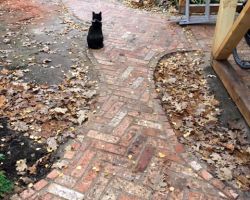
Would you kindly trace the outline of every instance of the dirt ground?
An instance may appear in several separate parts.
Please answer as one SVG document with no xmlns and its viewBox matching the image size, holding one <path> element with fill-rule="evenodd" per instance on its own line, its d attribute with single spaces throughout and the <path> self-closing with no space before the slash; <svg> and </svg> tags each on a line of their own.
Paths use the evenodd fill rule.
<svg viewBox="0 0 250 200">
<path fill-rule="evenodd" d="M 82 87 L 90 89 L 93 85 L 91 81 L 96 79 L 96 73 L 92 72 L 91 63 L 86 55 L 86 31 L 89 24 L 80 23 L 77 19 L 71 16 L 57 0 L 51 1 L 44 0 L 39 2 L 22 0 L 5 0 L 0 2 L 0 67 L 2 80 L 15 81 L 19 83 L 33 84 L 32 86 L 37 87 L 54 88 L 64 84 L 65 80 L 68 82 L 75 77 L 70 77 L 74 71 L 74 66 L 78 65 L 85 66 L 83 70 L 84 74 L 83 79 L 89 85 Z M 47 151 L 46 139 L 50 138 L 55 136 L 58 144 L 63 144 L 67 142 L 68 138 L 75 136 L 73 134 L 57 138 L 56 133 L 51 130 L 46 130 L 52 132 L 45 136 L 40 133 L 36 134 L 23 130 L 14 130 L 12 125 L 14 117 L 2 112 L 0 121 L 1 125 L 0 131 L 1 143 L 1 152 L 5 157 L 0 166 L 1 170 L 5 171 L 7 177 L 15 183 L 15 188 L 14 192 L 18 192 L 28 185 L 33 183 L 46 175 L 50 170 L 60 151 L 59 147 L 54 151 Z M 16 162 L 25 159 L 28 167 L 36 167 L 35 171 L 23 170 L 26 172 L 17 172 Z M 90 99 L 83 104 L 88 108 Z M 3 88 L 1 85 L 1 95 L 5 96 Z M 6 109 L 2 103 L 0 109 Z M 64 85 L 70 89 L 71 86 Z M 14 109 L 13 113 L 18 111 Z M 22 91 L 24 95 L 26 91 Z M 34 107 L 29 104 L 28 106 Z"/>
</svg>

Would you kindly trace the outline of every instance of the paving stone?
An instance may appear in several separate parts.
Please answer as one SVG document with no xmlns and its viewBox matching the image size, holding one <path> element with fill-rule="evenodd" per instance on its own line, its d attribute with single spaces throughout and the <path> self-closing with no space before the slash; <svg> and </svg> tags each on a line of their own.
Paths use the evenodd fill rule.
<svg viewBox="0 0 250 200">
<path fill-rule="evenodd" d="M 115 191 L 112 187 L 111 185 L 110 188 L 109 186 L 106 192 L 105 190 L 103 197 L 102 196 L 101 200 L 116 200 L 118 198 L 119 194 L 119 193 Z"/>
<path fill-rule="evenodd" d="M 128 181 L 120 178 L 116 178 L 116 179 L 112 181 L 112 187 L 113 187 L 119 190 L 123 190 L 130 194 L 137 196 L 146 200 L 147 198 L 148 200 L 151 194 L 151 191 L 143 186 Z"/>
<path fill-rule="evenodd" d="M 67 175 L 62 175 L 64 176 L 61 176 L 57 178 L 56 178 L 55 182 L 61 185 L 66 186 L 69 188 L 71 188 L 75 185 L 77 181 L 76 179 L 72 177 Z"/>
<path fill-rule="evenodd" d="M 49 186 L 48 191 L 48 192 L 58 196 L 64 198 L 68 200 L 82 200 L 84 199 L 84 195 L 80 193 L 75 191 L 62 186 L 54 183 L 53 183 Z"/>
<path fill-rule="evenodd" d="M 90 200 L 99 199 L 100 199 L 101 196 L 107 186 L 109 181 L 108 177 L 104 174 L 101 174 L 98 178 L 95 183 L 90 189 L 86 198 Z"/>
<path fill-rule="evenodd" d="M 48 183 L 46 180 L 43 179 L 41 180 L 34 185 L 34 189 L 38 191 L 45 187 Z"/>
<path fill-rule="evenodd" d="M 139 77 L 132 83 L 131 87 L 132 89 L 136 89 L 137 88 L 143 83 L 144 79 L 143 77 Z"/>
<path fill-rule="evenodd" d="M 125 117 L 119 125 L 113 130 L 112 135 L 118 136 L 121 137 L 125 133 L 132 121 L 133 120 L 129 117 Z"/>
<path fill-rule="evenodd" d="M 150 145 L 147 145 L 144 149 L 141 155 L 140 156 L 140 157 L 135 168 L 135 171 L 138 172 L 144 172 L 144 171 L 147 167 L 150 162 L 152 157 L 153 157 L 154 152 L 154 148 Z"/>
<path fill-rule="evenodd" d="M 140 120 L 136 123 L 139 125 L 152 128 L 161 130 L 162 129 L 162 125 L 158 123 L 151 122 L 151 121 L 144 120 Z"/>
<path fill-rule="evenodd" d="M 113 127 L 116 127 L 123 119 L 127 114 L 127 111 L 121 111 L 119 112 L 118 112 L 110 122 L 109 125 Z"/>
<path fill-rule="evenodd" d="M 98 140 L 102 140 L 106 142 L 112 143 L 116 143 L 118 142 L 120 138 L 118 137 L 113 136 L 109 134 L 106 134 L 102 133 L 92 130 L 90 130 L 87 135 L 88 137 L 93 138 Z"/>
<path fill-rule="evenodd" d="M 134 67 L 129 66 L 127 69 L 126 67 L 126 69 L 121 76 L 121 78 L 119 79 L 123 80 L 127 79 L 132 71 L 134 70 Z"/>
</svg>

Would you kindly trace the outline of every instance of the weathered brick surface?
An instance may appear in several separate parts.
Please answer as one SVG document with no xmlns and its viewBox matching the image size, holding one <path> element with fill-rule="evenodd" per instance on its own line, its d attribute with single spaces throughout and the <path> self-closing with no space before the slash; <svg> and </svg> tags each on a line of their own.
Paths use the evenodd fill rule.
<svg viewBox="0 0 250 200">
<path fill-rule="evenodd" d="M 153 157 L 154 153 L 154 149 L 151 145 L 147 145 L 144 149 L 140 156 L 140 157 L 135 168 L 135 172 L 144 172 L 144 171 L 147 167 L 150 162 L 152 157 Z"/>
<path fill-rule="evenodd" d="M 34 189 L 38 191 L 45 187 L 48 183 L 48 182 L 43 179 L 41 180 L 34 185 Z"/>
<path fill-rule="evenodd" d="M 93 7 L 103 11 L 103 27 L 105 47 L 101 50 L 89 51 L 88 53 L 99 75 L 99 95 L 96 99 L 97 113 L 91 116 L 88 121 L 77 132 L 77 138 L 70 142 L 71 148 L 67 148 L 63 157 L 67 162 L 67 167 L 59 171 L 54 170 L 43 180 L 34 185 L 34 189 L 24 191 L 21 195 L 24 199 L 58 199 L 115 200 L 149 200 L 174 199 L 172 200 L 195 199 L 221 199 L 222 195 L 232 198 L 237 198 L 237 193 L 229 188 L 225 188 L 224 184 L 213 177 L 203 166 L 186 154 L 184 146 L 178 142 L 177 138 L 161 106 L 154 89 L 152 60 L 159 54 L 166 51 L 172 51 L 184 47 L 188 49 L 204 47 L 198 40 L 206 36 L 205 30 L 196 30 L 203 33 L 188 41 L 182 28 L 168 21 L 168 17 L 162 14 L 144 12 L 127 7 L 117 1 L 103 0 L 98 1 L 86 0 L 63 0 L 64 5 L 77 17 L 84 22 L 91 20 Z"/>
</svg>

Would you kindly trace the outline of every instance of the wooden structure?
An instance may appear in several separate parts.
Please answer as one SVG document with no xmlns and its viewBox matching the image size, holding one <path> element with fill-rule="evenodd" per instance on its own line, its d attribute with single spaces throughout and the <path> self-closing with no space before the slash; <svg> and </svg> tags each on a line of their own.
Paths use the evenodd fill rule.
<svg viewBox="0 0 250 200">
<path fill-rule="evenodd" d="M 191 8 L 195 8 L 193 7 L 198 5 L 196 4 L 192 4 L 191 5 L 190 0 L 186 0 L 185 10 L 185 14 L 181 19 L 179 22 L 180 25 L 195 24 L 213 23 L 215 23 L 216 19 L 216 15 L 213 15 L 211 11 L 211 0 L 205 0 L 205 4 L 203 5 L 202 5 L 205 9 L 204 13 L 202 15 L 201 13 L 198 15 L 192 15 L 191 10 Z"/>
<path fill-rule="evenodd" d="M 190 7 L 190 14 L 195 13 L 205 13 L 205 4 L 195 4 Z M 181 14 L 185 14 L 185 10 L 186 0 L 179 0 L 178 9 L 179 9 L 179 13 Z M 219 9 L 219 4 L 215 3 L 211 4 L 210 5 L 210 12 L 214 14 L 217 14 Z M 237 10 L 239 10 L 240 6 L 240 4 L 237 5 Z"/>
<path fill-rule="evenodd" d="M 225 87 L 246 120 L 250 126 L 250 79 L 243 78 L 246 76 L 250 76 L 250 70 L 240 69 L 232 60 L 231 63 L 228 59 L 231 54 L 233 50 L 238 44 L 243 37 L 250 28 L 250 1 L 248 1 L 244 8 L 239 15 L 235 21 L 236 10 L 237 4 L 237 0 L 220 0 L 220 5 L 217 20 L 216 26 L 213 46 L 212 53 L 213 59 L 212 64 L 214 69 L 222 81 Z"/>
</svg>

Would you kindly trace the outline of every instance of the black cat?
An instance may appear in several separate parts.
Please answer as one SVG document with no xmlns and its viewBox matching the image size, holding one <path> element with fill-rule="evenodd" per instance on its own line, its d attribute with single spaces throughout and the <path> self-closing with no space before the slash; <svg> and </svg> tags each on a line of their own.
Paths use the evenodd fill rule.
<svg viewBox="0 0 250 200">
<path fill-rule="evenodd" d="M 102 17 L 102 13 L 97 14 L 93 12 L 92 15 L 92 24 L 89 29 L 87 39 L 88 47 L 92 49 L 98 49 L 103 48 L 104 44 L 103 43 L 104 37 L 103 39 L 102 26 L 102 21 L 101 23 Z"/>
</svg>

